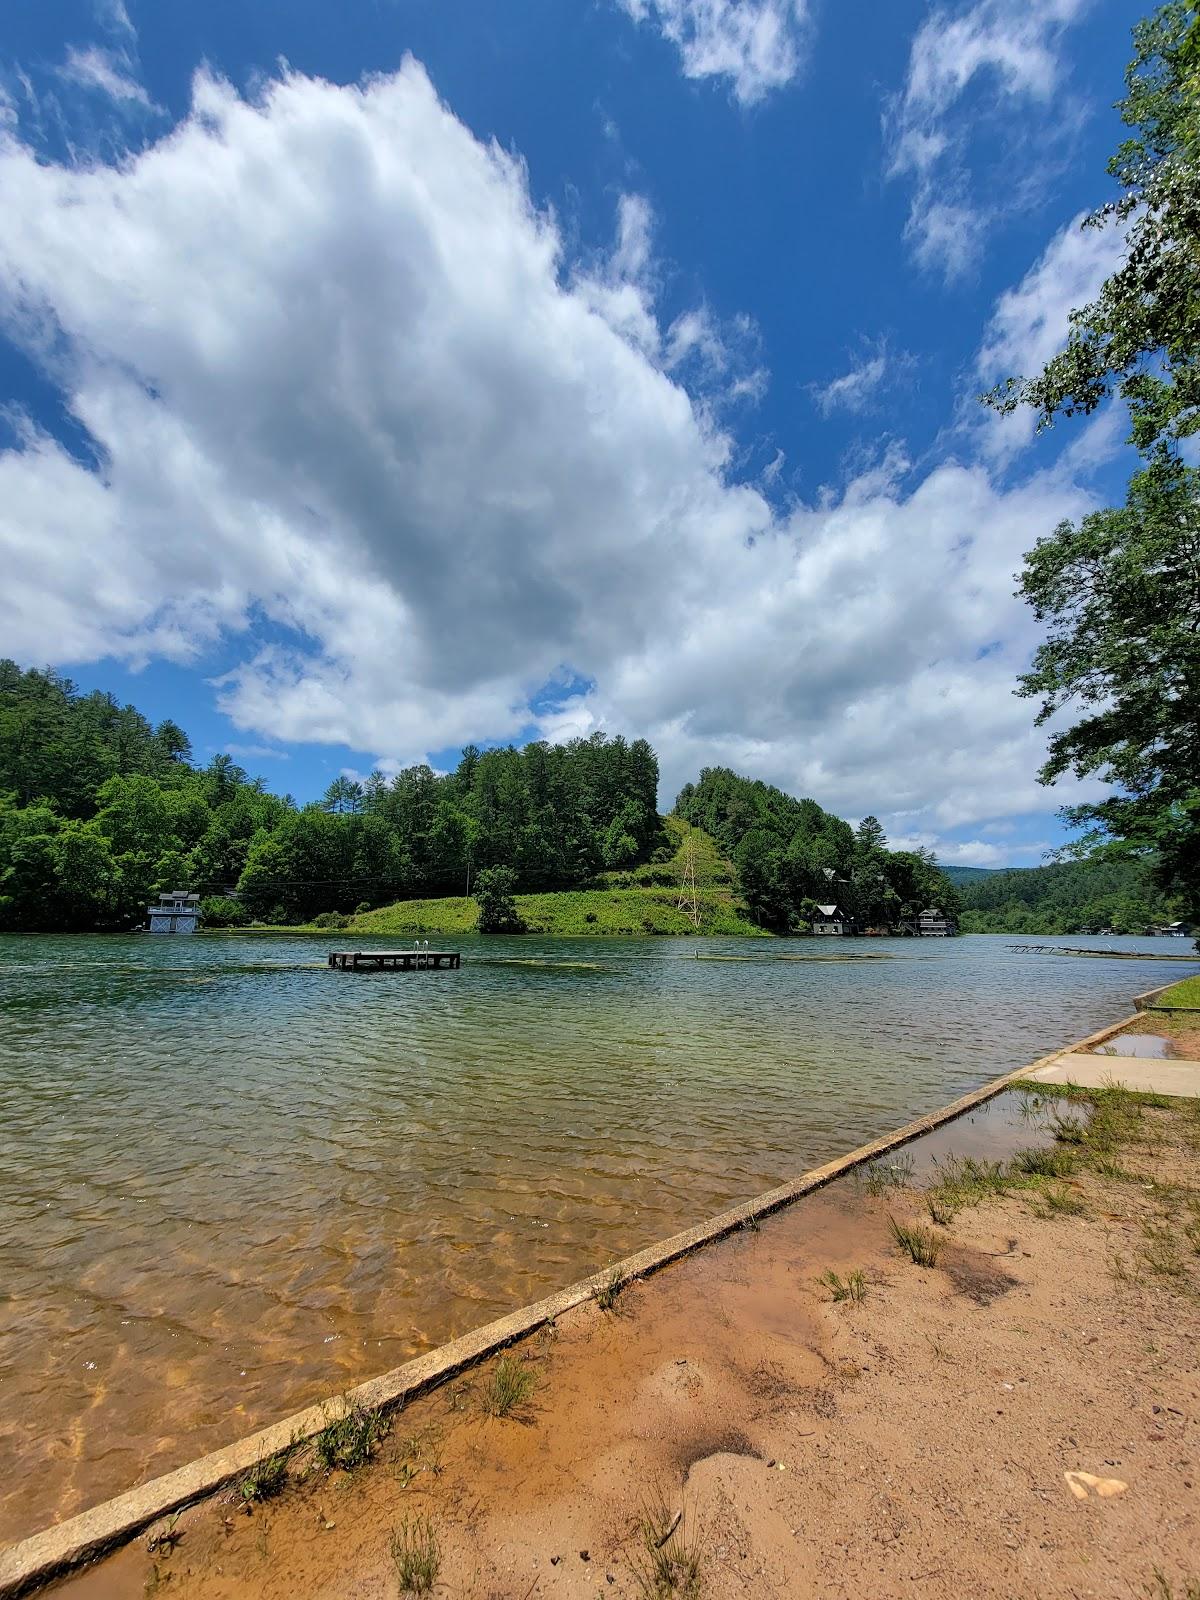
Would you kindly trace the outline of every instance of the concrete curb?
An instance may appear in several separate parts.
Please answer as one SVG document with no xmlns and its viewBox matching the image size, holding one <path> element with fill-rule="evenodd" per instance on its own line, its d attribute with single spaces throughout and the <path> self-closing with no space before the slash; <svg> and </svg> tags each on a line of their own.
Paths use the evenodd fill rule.
<svg viewBox="0 0 1200 1600">
<path fill-rule="evenodd" d="M 1158 986 L 1135 996 L 1132 1003 L 1138 1012 L 1151 1008 L 1153 1002 L 1168 989 L 1174 987 L 1174 982 Z"/>
<path fill-rule="evenodd" d="M 650 1274 L 823 1187 L 862 1164 L 893 1151 L 969 1111 L 1067 1053 L 1101 1042 L 1136 1020 L 1136 1014 L 991 1081 L 946 1106 L 689 1229 L 644 1248 L 614 1265 L 320 1404 L 315 1405 L 0 1551 L 0 1600 L 14 1600 L 127 1541 L 160 1518 L 216 1493 L 268 1456 L 311 1439 L 349 1407 L 388 1412 L 442 1384 L 592 1298 L 615 1277 L 621 1284 Z"/>
</svg>

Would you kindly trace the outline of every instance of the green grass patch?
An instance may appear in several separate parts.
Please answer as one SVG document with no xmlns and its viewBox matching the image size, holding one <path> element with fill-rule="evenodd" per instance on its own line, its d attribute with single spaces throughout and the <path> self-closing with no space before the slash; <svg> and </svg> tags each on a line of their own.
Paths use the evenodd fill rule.
<svg viewBox="0 0 1200 1600">
<path fill-rule="evenodd" d="M 688 913 L 677 905 L 679 890 L 672 887 L 607 888 L 515 896 L 518 912 L 529 934 L 558 936 L 671 935 L 734 935 L 744 937 L 772 937 L 748 918 L 743 906 L 730 889 L 715 887 L 698 888 L 700 927 L 694 926 Z M 464 934 L 477 932 L 478 906 L 472 898 L 452 898 L 403 901 L 356 916 L 344 933 L 374 935 Z"/>
<path fill-rule="evenodd" d="M 1169 1009 L 1175 1007 L 1200 1008 L 1200 975 L 1182 979 L 1156 998 L 1153 1003 L 1156 1008 L 1160 1007 Z"/>
<path fill-rule="evenodd" d="M 926 1205 L 932 1221 L 947 1226 L 961 1209 L 978 1204 L 987 1197 L 1006 1193 L 1013 1185 L 1013 1180 L 1002 1164 L 965 1157 L 950 1156 L 939 1167 L 937 1180 L 925 1192 Z"/>
<path fill-rule="evenodd" d="M 818 1283 L 829 1291 L 831 1300 L 839 1302 L 848 1300 L 861 1303 L 866 1297 L 867 1289 L 865 1276 L 861 1268 L 850 1272 L 844 1278 L 831 1269 L 820 1276 Z"/>
<path fill-rule="evenodd" d="M 1030 1148 L 1018 1153 L 1011 1162 L 1011 1170 L 1022 1177 L 1059 1178 L 1070 1176 L 1076 1169 L 1078 1155 L 1067 1147 Z"/>
<path fill-rule="evenodd" d="M 889 1219 L 893 1238 L 898 1247 L 915 1265 L 929 1267 L 936 1265 L 944 1241 L 929 1229 L 918 1223 L 902 1224 L 893 1217 Z"/>
<path fill-rule="evenodd" d="M 405 1519 L 391 1536 L 390 1551 L 401 1595 L 427 1595 L 434 1589 L 441 1563 L 440 1546 L 435 1526 L 430 1518 L 418 1517 L 411 1520 Z"/>
<path fill-rule="evenodd" d="M 285 1487 L 288 1476 L 288 1465 L 292 1452 L 291 1448 L 274 1453 L 258 1462 L 237 1482 L 236 1491 L 239 1498 L 246 1505 L 262 1502 L 276 1497 Z"/>
<path fill-rule="evenodd" d="M 537 1376 L 531 1367 L 519 1357 L 506 1353 L 501 1355 L 493 1367 L 482 1397 L 482 1406 L 487 1415 L 498 1418 L 506 1418 L 518 1415 L 527 1409 L 530 1400 L 537 1387 Z"/>
<path fill-rule="evenodd" d="M 389 1422 L 381 1413 L 350 1406 L 344 1413 L 329 1423 L 312 1441 L 316 1460 L 326 1469 L 352 1472 L 370 1461 L 389 1430 Z"/>
</svg>

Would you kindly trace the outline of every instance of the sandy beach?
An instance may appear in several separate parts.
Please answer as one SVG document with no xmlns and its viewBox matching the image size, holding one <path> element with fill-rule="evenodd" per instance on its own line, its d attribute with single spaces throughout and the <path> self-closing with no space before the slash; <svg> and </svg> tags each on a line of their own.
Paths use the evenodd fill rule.
<svg viewBox="0 0 1200 1600">
<path fill-rule="evenodd" d="M 249 1501 L 245 1485 L 191 1510 L 61 1587 L 74 1600 L 162 1591 L 186 1597 L 379 1597 L 421 1592 L 499 1600 L 608 1595 L 812 1596 L 1189 1596 L 1200 1572 L 1200 1366 L 1195 1337 L 1200 1269 L 1200 1118 L 1194 1101 L 1157 1105 L 1104 1095 L 1097 1105 L 1041 1099 L 1029 1109 L 1029 1141 L 1062 1170 L 1018 1174 L 985 1195 L 957 1184 L 953 1133 L 941 1132 L 937 1165 L 925 1154 L 841 1182 L 761 1224 L 621 1292 L 609 1309 L 584 1305 L 488 1367 L 405 1408 L 357 1471 L 329 1471 L 308 1450 L 296 1452 L 277 1496 Z M 917 1225 L 937 1241 L 936 1263 L 917 1266 L 897 1241 L 893 1223 Z M 506 1383 L 519 1392 L 508 1415 L 489 1415 Z"/>
</svg>

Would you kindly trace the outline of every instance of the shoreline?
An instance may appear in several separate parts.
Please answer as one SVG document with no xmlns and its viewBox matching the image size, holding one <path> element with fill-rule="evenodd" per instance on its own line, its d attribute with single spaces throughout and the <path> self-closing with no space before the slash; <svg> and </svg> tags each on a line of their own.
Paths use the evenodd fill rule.
<svg viewBox="0 0 1200 1600">
<path fill-rule="evenodd" d="M 330 1405 L 342 1404 L 373 1411 L 392 1412 L 588 1302 L 610 1287 L 641 1279 L 779 1211 L 875 1159 L 899 1149 L 994 1098 L 1019 1079 L 1071 1052 L 1106 1040 L 1139 1019 L 1137 1012 L 1014 1071 L 1001 1075 L 946 1106 L 734 1208 L 645 1249 L 538 1302 L 514 1312 L 328 1401 L 306 1410 L 29 1537 L 0 1552 L 0 1598 L 21 1595 L 124 1543 L 164 1515 L 209 1498 L 262 1460 L 320 1432 L 330 1423 Z"/>
</svg>

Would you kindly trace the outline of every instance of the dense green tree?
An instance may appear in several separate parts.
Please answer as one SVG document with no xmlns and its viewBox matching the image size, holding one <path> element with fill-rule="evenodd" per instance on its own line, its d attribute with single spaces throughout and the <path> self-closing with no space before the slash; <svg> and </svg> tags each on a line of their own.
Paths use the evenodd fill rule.
<svg viewBox="0 0 1200 1600">
<path fill-rule="evenodd" d="M 962 925 L 965 931 L 1006 933 L 1071 934 L 1110 929 L 1119 932 L 1142 933 L 1152 925 L 1171 922 L 1181 913 L 1154 882 L 1154 862 L 1149 859 L 1112 859 L 1101 856 L 1079 861 L 1066 861 L 1039 867 L 986 872 L 959 885 L 963 908 Z"/>
<path fill-rule="evenodd" d="M 508 934 L 525 932 L 525 926 L 518 913 L 514 896 L 517 883 L 517 875 L 510 867 L 497 866 L 484 869 L 477 877 L 473 893 L 479 907 L 479 931 L 485 933 Z"/>
<path fill-rule="evenodd" d="M 1180 896 L 1194 920 L 1200 920 L 1200 474 L 1180 455 L 1180 442 L 1200 429 L 1200 19 L 1193 4 L 1173 0 L 1137 26 L 1121 114 L 1132 133 L 1109 163 L 1122 194 L 1088 220 L 1092 226 L 1127 226 L 1125 257 L 1091 304 L 1073 312 L 1066 347 L 1036 378 L 1013 379 L 987 398 L 1003 410 L 1030 403 L 1046 426 L 1060 415 L 1091 411 L 1113 392 L 1126 403 L 1144 464 L 1131 480 L 1124 505 L 1062 524 L 1027 556 L 1019 588 L 1049 632 L 1018 692 L 1040 701 L 1039 723 L 1076 708 L 1077 721 L 1052 733 L 1041 781 L 1097 775 L 1115 787 L 1105 801 L 1068 808 L 1067 819 L 1084 830 L 1076 849 L 1104 848 L 1152 857 L 1160 882 Z"/>
<path fill-rule="evenodd" d="M 1075 706 L 1078 720 L 1052 733 L 1041 779 L 1050 784 L 1065 773 L 1101 776 L 1118 788 L 1103 801 L 1068 808 L 1068 819 L 1085 829 L 1084 848 L 1115 840 L 1126 850 L 1153 855 L 1164 884 L 1185 896 L 1192 916 L 1200 921 L 1200 877 L 1195 870 L 1200 844 L 1200 473 L 1164 457 L 1134 476 L 1125 507 L 1091 513 L 1077 525 L 1064 523 L 1028 555 L 1020 590 L 1049 631 L 1019 692 L 1040 700 L 1039 723 Z"/>
<path fill-rule="evenodd" d="M 929 906 L 936 906 L 953 918 L 958 908 L 958 894 L 929 854 L 889 851 L 879 820 L 868 815 L 855 831 L 843 820 L 825 812 L 811 799 L 796 799 L 778 788 L 738 776 L 727 768 L 704 769 L 698 783 L 685 785 L 675 805 L 678 816 L 713 835 L 734 859 L 742 889 L 756 917 L 766 926 L 804 928 L 811 926 L 814 905 L 838 903 L 863 926 L 895 926 Z"/>
<path fill-rule="evenodd" d="M 323 798 L 322 805 L 325 810 L 336 814 L 357 813 L 363 809 L 364 793 L 362 784 L 345 774 L 341 774 L 329 785 Z"/>
<path fill-rule="evenodd" d="M 1134 57 L 1127 71 L 1127 95 L 1118 105 L 1124 122 L 1133 130 L 1109 162 L 1108 170 L 1123 192 L 1086 219 L 1085 227 L 1125 226 L 1127 230 L 1125 257 L 1092 303 L 1071 312 L 1067 345 L 1036 377 L 1010 378 L 986 398 L 1004 412 L 1026 403 L 1038 409 L 1040 426 L 1049 426 L 1057 416 L 1091 412 L 1114 390 L 1128 404 L 1136 447 L 1146 451 L 1175 443 L 1200 428 L 1200 18 L 1193 0 L 1172 0 L 1134 28 Z"/>
</svg>

